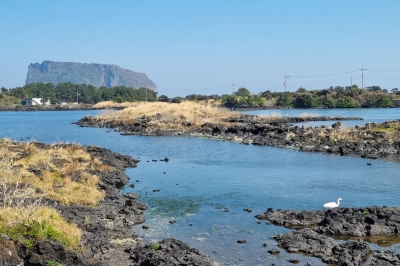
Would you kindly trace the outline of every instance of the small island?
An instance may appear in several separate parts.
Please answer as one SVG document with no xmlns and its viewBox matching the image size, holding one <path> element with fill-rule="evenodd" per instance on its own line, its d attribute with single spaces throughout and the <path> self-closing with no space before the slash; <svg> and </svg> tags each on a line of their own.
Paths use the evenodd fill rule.
<svg viewBox="0 0 400 266">
<path fill-rule="evenodd" d="M 237 112 L 207 104 L 192 102 L 183 102 L 178 104 L 157 102 L 147 103 L 124 104 L 125 109 L 118 111 L 104 111 L 95 117 L 88 115 L 75 123 L 83 127 L 102 127 L 111 128 L 125 135 L 162 136 L 175 136 L 180 135 L 219 139 L 227 141 L 234 141 L 246 144 L 295 148 L 302 151 L 341 155 L 358 156 L 371 159 L 384 158 L 398 155 L 400 151 L 400 120 L 388 121 L 380 124 L 368 123 L 364 126 L 357 126 L 353 128 L 341 128 L 341 120 L 362 120 L 362 118 L 337 116 L 331 117 L 312 115 L 305 113 L 297 117 L 283 117 L 277 114 L 261 116 L 244 115 Z M 304 127 L 292 124 L 306 121 L 333 121 L 331 126 Z M 122 107 L 116 103 L 99 103 L 97 107 Z"/>
</svg>

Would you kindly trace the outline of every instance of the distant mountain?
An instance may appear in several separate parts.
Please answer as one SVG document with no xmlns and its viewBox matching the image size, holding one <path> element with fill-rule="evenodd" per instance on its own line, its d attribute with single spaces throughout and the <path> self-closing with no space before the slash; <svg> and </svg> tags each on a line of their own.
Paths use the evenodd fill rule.
<svg viewBox="0 0 400 266">
<path fill-rule="evenodd" d="M 156 84 L 149 79 L 144 73 L 138 73 L 128 69 L 124 69 L 116 65 L 100 64 L 91 63 L 93 64 L 70 62 L 55 62 L 46 60 L 41 63 L 29 64 L 26 84 L 38 82 L 55 84 L 69 82 L 76 84 L 89 84 L 98 87 L 103 86 L 107 87 L 120 86 L 124 86 L 136 88 L 145 87 L 153 90 L 157 90 Z"/>
</svg>

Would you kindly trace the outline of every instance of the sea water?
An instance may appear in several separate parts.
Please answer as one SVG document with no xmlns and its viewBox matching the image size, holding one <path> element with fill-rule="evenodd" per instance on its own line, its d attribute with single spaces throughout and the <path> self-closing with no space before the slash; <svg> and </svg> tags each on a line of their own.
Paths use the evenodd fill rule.
<svg viewBox="0 0 400 266">
<path fill-rule="evenodd" d="M 144 230 L 139 226 L 132 228 L 138 235 L 149 241 L 156 241 L 169 237 L 181 240 L 207 254 L 220 265 L 292 265 L 287 261 L 292 258 L 299 259 L 302 265 L 309 261 L 314 265 L 324 265 L 320 259 L 297 254 L 290 254 L 281 249 L 280 255 L 270 255 L 267 250 L 278 247 L 272 236 L 291 230 L 261 222 L 257 223 L 256 214 L 264 212 L 270 207 L 277 209 L 312 210 L 321 209 L 324 203 L 342 198 L 341 207 L 390 206 L 400 207 L 399 164 L 383 160 L 369 160 L 359 158 L 300 152 L 294 149 L 246 145 L 224 141 L 190 137 L 159 137 L 125 136 L 106 128 L 84 128 L 71 124 L 88 114 L 95 115 L 100 111 L 44 111 L 42 112 L 0 112 L 0 138 L 6 137 L 18 141 L 35 141 L 49 143 L 59 142 L 101 146 L 123 154 L 128 154 L 140 160 L 137 168 L 127 169 L 126 173 L 131 177 L 130 182 L 135 184 L 134 188 L 126 186 L 121 193 L 131 192 L 141 194 L 140 200 L 148 204 L 149 209 L 145 211 L 146 223 L 151 228 Z M 313 109 L 312 113 L 323 115 L 359 116 L 370 122 L 377 122 L 397 118 L 398 109 L 317 110 Z M 290 115 L 297 115 L 305 110 L 279 110 L 279 112 L 290 111 Z M 389 248 L 399 253 L 400 246 L 396 244 Z M 236 240 L 246 240 L 246 244 L 238 244 Z M 245 207 L 252 209 L 251 213 L 244 211 Z M 170 158 L 168 162 L 160 161 L 166 157 Z M 176 224 L 170 224 L 169 220 L 176 220 Z M 159 188 L 159 192 L 152 191 Z"/>
</svg>

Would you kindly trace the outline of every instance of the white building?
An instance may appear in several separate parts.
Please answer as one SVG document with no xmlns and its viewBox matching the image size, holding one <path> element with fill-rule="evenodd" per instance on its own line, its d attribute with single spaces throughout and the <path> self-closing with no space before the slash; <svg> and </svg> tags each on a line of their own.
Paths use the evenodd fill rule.
<svg viewBox="0 0 400 266">
<path fill-rule="evenodd" d="M 51 101 L 48 99 L 47 101 L 43 102 L 42 103 L 42 98 L 28 98 L 24 100 L 23 100 L 21 104 L 24 105 L 32 106 L 37 105 L 51 105 Z"/>
</svg>

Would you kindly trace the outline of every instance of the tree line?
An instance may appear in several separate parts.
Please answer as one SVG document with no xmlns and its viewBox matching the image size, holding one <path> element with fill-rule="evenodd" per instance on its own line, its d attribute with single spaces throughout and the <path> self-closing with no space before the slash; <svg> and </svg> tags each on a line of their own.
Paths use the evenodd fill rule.
<svg viewBox="0 0 400 266">
<path fill-rule="evenodd" d="M 28 98 L 41 98 L 45 100 L 50 99 L 52 103 L 56 103 L 67 102 L 67 103 L 74 102 L 93 104 L 103 101 L 110 101 L 110 100 L 118 102 L 133 101 L 145 101 L 147 96 L 147 101 L 158 101 L 157 92 L 150 89 L 142 88 L 136 88 L 121 86 L 117 86 L 110 88 L 102 86 L 98 88 L 94 86 L 85 84 L 74 84 L 70 82 L 66 83 L 58 83 L 56 86 L 52 83 L 31 83 L 22 87 L 10 88 L 12 89 L 1 88 L 1 94 L 14 97 L 21 100 Z"/>
<path fill-rule="evenodd" d="M 300 88 L 295 92 L 272 92 L 269 90 L 257 94 L 253 94 L 246 88 L 242 87 L 232 94 L 216 95 L 204 95 L 192 94 L 183 98 L 181 97 L 169 98 L 165 95 L 161 95 L 159 101 L 180 102 L 184 100 L 199 101 L 208 100 L 212 99 L 221 101 L 221 105 L 228 108 L 259 107 L 276 107 L 299 108 L 362 108 L 385 107 L 393 107 L 396 100 L 400 102 L 400 91 L 396 88 L 392 89 L 391 92 L 378 86 L 372 86 L 364 89 L 360 88 L 356 85 L 345 87 L 337 86 L 319 90 L 312 90 L 308 91 L 304 88 Z"/>
<path fill-rule="evenodd" d="M 220 101 L 221 105 L 228 108 L 253 107 L 276 107 L 299 108 L 359 108 L 382 107 L 390 107 L 394 106 L 394 101 L 400 102 L 400 92 L 397 87 L 389 91 L 378 86 L 373 86 L 365 88 L 360 88 L 356 85 L 345 87 L 337 86 L 319 90 L 307 90 L 301 87 L 295 92 L 272 92 L 269 90 L 256 94 L 252 94 L 247 88 L 242 87 L 232 94 L 212 95 L 191 94 L 184 97 L 179 97 L 170 98 L 164 94 L 157 98 L 157 92 L 144 88 L 137 89 L 123 86 L 116 86 L 111 88 L 103 87 L 98 88 L 91 85 L 81 84 L 75 84 L 68 82 L 55 85 L 51 83 L 33 83 L 11 89 L 1 88 L 0 98 L 7 96 L 22 100 L 22 99 L 36 97 L 41 98 L 45 100 L 50 99 L 52 103 L 71 102 L 79 101 L 85 103 L 94 104 L 103 101 L 129 102 L 138 101 L 145 101 L 147 92 L 147 101 L 157 101 L 177 103 L 181 102 L 185 100 L 192 101 L 198 101 L 213 100 Z"/>
<path fill-rule="evenodd" d="M 362 108 L 385 107 L 393 107 L 393 101 L 400 100 L 400 94 L 397 88 L 393 89 L 390 93 L 385 89 L 381 89 L 380 86 L 373 86 L 365 88 L 360 88 L 356 85 L 345 87 L 338 86 L 327 89 L 307 91 L 305 88 L 300 88 L 295 92 L 286 92 L 275 94 L 269 91 L 260 94 L 267 99 L 272 99 L 276 100 L 276 106 L 300 108 L 313 108 L 317 107 L 328 108 Z"/>
</svg>

